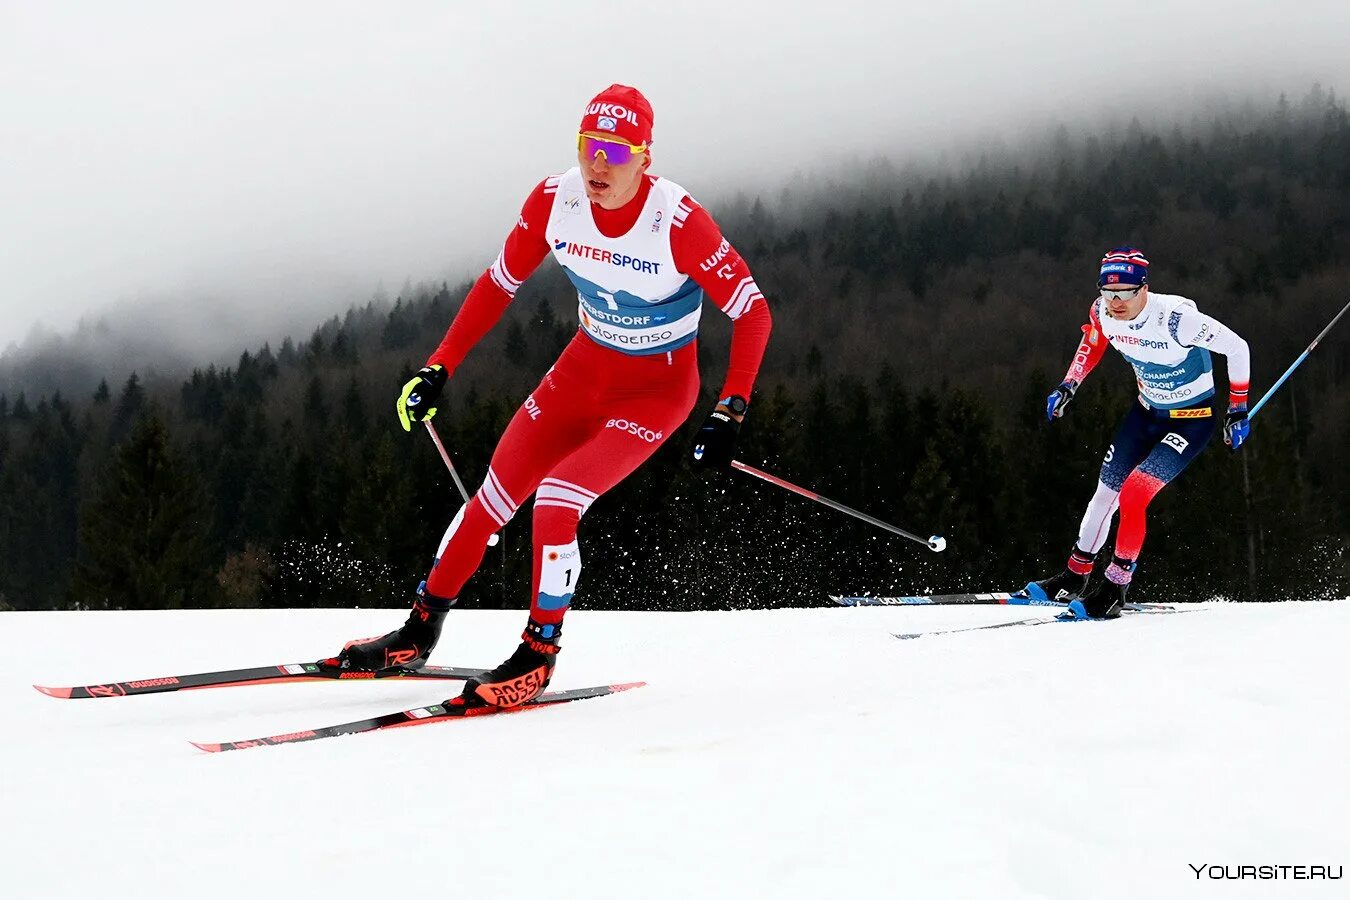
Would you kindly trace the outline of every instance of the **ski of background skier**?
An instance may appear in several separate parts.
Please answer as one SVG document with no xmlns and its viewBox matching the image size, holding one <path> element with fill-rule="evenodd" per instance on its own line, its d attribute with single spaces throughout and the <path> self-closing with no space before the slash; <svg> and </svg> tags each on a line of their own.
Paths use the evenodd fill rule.
<svg viewBox="0 0 1350 900">
<path fill-rule="evenodd" d="M 830 599 L 841 606 L 983 605 L 1036 606 L 1059 608 L 1067 608 L 1067 602 L 1033 597 L 1021 591 L 1012 593 L 995 592 L 985 593 L 883 597 L 863 596 L 842 596 L 830 595 Z M 1125 608 L 1129 610 L 1171 610 L 1176 608 L 1167 604 L 1127 603 Z"/>
<path fill-rule="evenodd" d="M 517 707 L 470 707 L 458 706 L 453 702 L 409 709 L 342 724 L 275 735 L 249 740 L 218 743 L 190 742 L 205 752 L 219 752 L 310 741 L 340 736 L 461 719 L 529 711 L 570 702 L 608 695 L 644 686 L 646 682 L 632 682 L 544 693 L 535 699 Z"/>
<path fill-rule="evenodd" d="M 35 689 L 49 696 L 61 699 L 106 698 L 196 689 L 316 681 L 379 680 L 391 678 L 421 680 L 465 680 L 486 670 L 478 668 L 427 666 L 416 670 L 398 669 L 384 673 L 358 672 L 312 662 L 279 665 L 66 687 L 34 685 Z"/>
<path fill-rule="evenodd" d="M 1053 616 L 1046 616 L 996 623 L 920 632 L 900 633 L 892 633 L 893 637 L 903 640 L 914 639 L 922 637 L 1019 627 L 1026 627 L 1060 623 L 1089 622 L 1100 622 L 1109 620 L 1090 618 L 1080 618 L 1066 612 Z M 1206 607 L 1183 609 L 1171 607 L 1150 607 L 1138 609 L 1126 608 L 1122 614 L 1127 616 L 1142 615 L 1159 615 L 1188 613 L 1204 611 Z"/>
</svg>

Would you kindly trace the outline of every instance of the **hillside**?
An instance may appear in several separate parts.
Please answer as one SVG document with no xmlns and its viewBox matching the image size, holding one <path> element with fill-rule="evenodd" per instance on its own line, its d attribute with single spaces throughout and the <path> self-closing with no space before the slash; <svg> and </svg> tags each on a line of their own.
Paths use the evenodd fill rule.
<svg viewBox="0 0 1350 900">
<path fill-rule="evenodd" d="M 56 900 L 388 895 L 518 898 L 629 898 L 871 897 L 1128 898 L 1341 896 L 1341 882 L 1289 881 L 1214 885 L 1187 866 L 1344 865 L 1350 790 L 1341 773 L 1347 735 L 1342 692 L 1350 672 L 1342 637 L 1350 627 L 1350 603 L 1213 604 L 1191 613 L 895 641 L 890 631 L 963 626 L 1026 615 L 1013 609 L 871 608 L 712 613 L 573 613 L 554 687 L 643 679 L 646 688 L 552 710 L 207 756 L 188 744 L 294 730 L 440 700 L 453 689 L 410 683 L 278 685 L 101 700 L 55 701 L 27 687 L 152 676 L 318 657 L 351 636 L 379 632 L 401 613 L 391 610 L 0 613 L 9 651 L 0 663 L 0 698 L 8 720 L 0 744 L 6 803 L 0 839 L 8 895 Z M 433 663 L 491 665 L 509 648 L 523 612 L 456 612 Z"/>
</svg>

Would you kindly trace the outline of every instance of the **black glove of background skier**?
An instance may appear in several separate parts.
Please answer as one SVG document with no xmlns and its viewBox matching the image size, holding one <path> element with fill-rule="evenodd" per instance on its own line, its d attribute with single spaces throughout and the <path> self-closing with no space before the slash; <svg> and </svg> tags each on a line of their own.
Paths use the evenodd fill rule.
<svg viewBox="0 0 1350 900">
<path fill-rule="evenodd" d="M 743 416 L 735 414 L 725 401 L 720 401 L 708 417 L 696 436 L 692 454 L 692 465 L 697 468 L 723 468 L 729 465 L 733 457 L 735 445 Z M 739 400 L 744 410 L 744 400 L 740 398 L 728 398 L 732 400 Z"/>
</svg>

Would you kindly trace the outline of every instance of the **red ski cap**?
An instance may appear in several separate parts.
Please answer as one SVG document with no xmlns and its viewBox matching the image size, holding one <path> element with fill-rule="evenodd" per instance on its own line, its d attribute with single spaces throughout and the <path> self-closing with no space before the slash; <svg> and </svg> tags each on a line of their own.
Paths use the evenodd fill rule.
<svg viewBox="0 0 1350 900">
<path fill-rule="evenodd" d="M 645 147 L 651 143 L 653 120 L 652 108 L 646 98 L 635 87 L 619 84 L 612 84 L 594 97 L 584 111 L 579 130 L 583 133 L 611 133 L 634 146 Z"/>
</svg>

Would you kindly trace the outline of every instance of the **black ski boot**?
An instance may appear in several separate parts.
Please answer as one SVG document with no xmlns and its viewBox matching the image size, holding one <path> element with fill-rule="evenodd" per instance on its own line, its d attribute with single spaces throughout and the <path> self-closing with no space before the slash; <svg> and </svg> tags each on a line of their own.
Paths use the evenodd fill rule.
<svg viewBox="0 0 1350 900">
<path fill-rule="evenodd" d="M 1096 556 L 1080 550 L 1075 544 L 1064 571 L 1048 578 L 1028 583 L 1021 593 L 1039 604 L 1050 605 L 1071 601 L 1083 595 L 1087 589 Z"/>
<path fill-rule="evenodd" d="M 1087 586 L 1089 575 L 1080 575 L 1066 568 L 1060 573 L 1045 579 L 1029 583 L 1024 590 L 1027 595 L 1037 602 L 1045 603 L 1066 602 L 1082 595 Z"/>
<path fill-rule="evenodd" d="M 510 658 L 494 669 L 469 679 L 460 695 L 445 702 L 445 706 L 469 708 L 491 706 L 509 708 L 522 705 L 538 697 L 549 684 L 559 651 L 560 625 L 539 625 L 531 619 L 522 635 L 522 642 Z"/>
<path fill-rule="evenodd" d="M 1070 603 L 1070 609 L 1077 618 L 1108 619 L 1120 618 L 1124 608 L 1126 596 L 1135 566 L 1135 561 L 1114 557 L 1112 563 L 1108 566 L 1104 578 L 1079 599 Z"/>
<path fill-rule="evenodd" d="M 382 636 L 349 641 L 335 659 L 323 660 L 324 664 L 355 671 L 382 673 L 395 670 L 415 670 L 425 665 L 439 638 L 445 617 L 453 602 L 427 593 L 424 581 L 419 587 L 417 597 L 407 620 L 399 629 Z"/>
</svg>

